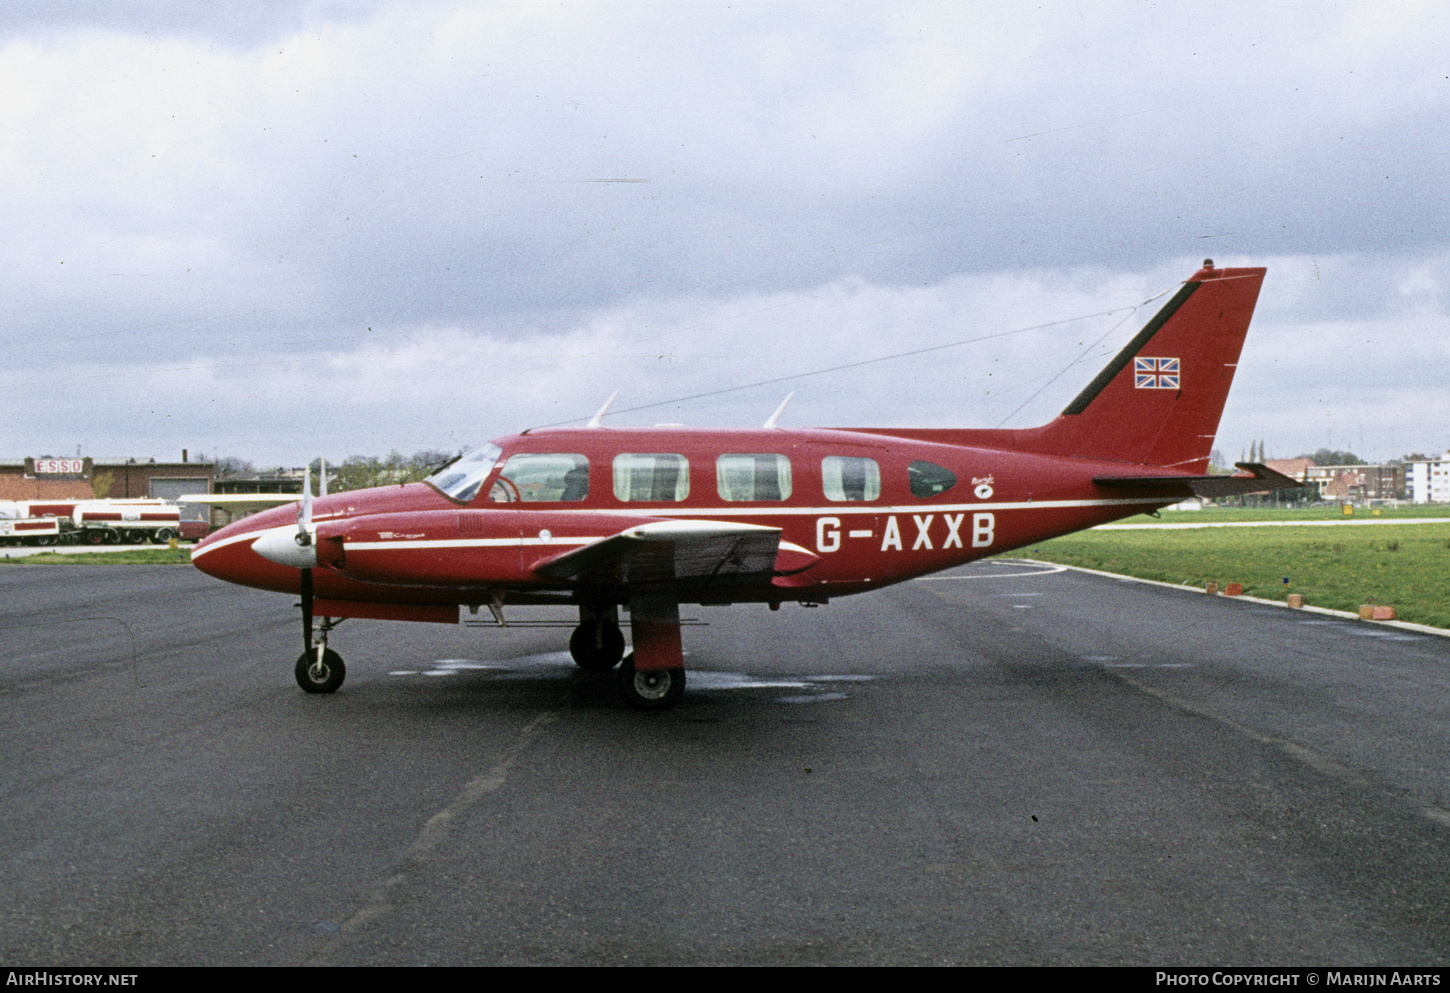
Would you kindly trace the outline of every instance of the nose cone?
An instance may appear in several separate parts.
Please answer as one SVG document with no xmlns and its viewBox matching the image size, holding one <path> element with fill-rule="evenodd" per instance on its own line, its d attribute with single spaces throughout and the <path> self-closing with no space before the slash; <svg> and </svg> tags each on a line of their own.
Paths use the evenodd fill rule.
<svg viewBox="0 0 1450 993">
<path fill-rule="evenodd" d="M 300 566 L 292 566 L 259 554 L 254 545 L 261 539 L 276 535 L 272 540 L 280 545 L 282 541 L 293 542 L 292 551 L 302 552 L 293 541 L 297 533 L 296 510 L 284 509 L 257 514 L 234 523 L 212 534 L 194 546 L 191 555 L 192 564 L 206 574 L 228 582 L 282 592 L 295 592 L 300 586 Z"/>
<path fill-rule="evenodd" d="M 316 497 L 312 502 L 312 545 L 297 546 L 299 508 L 296 501 L 265 510 L 235 521 L 196 544 L 191 555 L 193 565 L 207 574 L 226 581 L 279 592 L 296 593 L 300 588 L 301 569 L 321 566 L 316 578 L 318 582 L 339 582 L 334 569 L 343 563 L 344 551 L 339 528 L 355 516 L 406 510 L 446 510 L 452 513 L 456 522 L 456 505 L 427 484 L 409 484 Z"/>
</svg>

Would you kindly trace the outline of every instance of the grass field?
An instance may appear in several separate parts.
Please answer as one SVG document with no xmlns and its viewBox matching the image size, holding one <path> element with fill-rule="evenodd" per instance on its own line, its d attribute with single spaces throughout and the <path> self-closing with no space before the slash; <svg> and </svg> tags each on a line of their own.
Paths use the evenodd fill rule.
<svg viewBox="0 0 1450 993">
<path fill-rule="evenodd" d="M 189 564 L 191 545 L 185 545 L 177 549 L 164 548 L 138 549 L 132 551 L 63 553 L 47 552 L 24 556 L 0 558 L 0 565 L 93 565 L 97 564 L 112 565 L 137 564 Z"/>
<path fill-rule="evenodd" d="M 1304 594 L 1305 604 L 1351 611 L 1366 603 L 1394 606 L 1399 619 L 1450 628 L 1450 521 L 1443 523 L 1405 525 L 1397 527 L 1294 527 L 1187 530 L 1087 531 L 1022 548 L 1015 555 L 1201 588 L 1209 581 L 1242 583 L 1246 595 L 1283 600 L 1289 592 Z M 1163 514 L 1166 523 L 1197 516 L 1191 513 Z"/>
<path fill-rule="evenodd" d="M 1236 508 L 1210 508 L 1199 511 L 1184 511 L 1164 510 L 1158 519 L 1142 515 L 1126 519 L 1119 523 L 1207 523 L 1273 520 L 1300 520 L 1305 521 L 1397 519 L 1408 518 L 1450 518 L 1450 505 L 1424 505 L 1375 508 L 1355 508 L 1353 515 L 1345 515 L 1339 506 L 1330 506 L 1299 509 L 1276 508 L 1271 506 Z"/>
</svg>

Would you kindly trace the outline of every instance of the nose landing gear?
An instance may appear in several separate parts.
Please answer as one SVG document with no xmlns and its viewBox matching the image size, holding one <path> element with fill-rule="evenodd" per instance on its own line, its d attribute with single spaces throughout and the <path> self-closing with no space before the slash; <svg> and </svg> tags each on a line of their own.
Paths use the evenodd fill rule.
<svg viewBox="0 0 1450 993">
<path fill-rule="evenodd" d="M 313 634 L 313 594 L 311 568 L 303 568 L 301 572 L 301 603 L 304 651 L 298 659 L 294 671 L 298 685 L 309 694 L 332 693 L 342 685 L 346 674 L 346 668 L 340 655 L 327 647 L 328 633 L 343 620 L 323 617 L 315 644 Z"/>
<path fill-rule="evenodd" d="M 332 693 L 343 683 L 346 671 L 342 658 L 334 651 L 325 647 L 325 641 L 300 655 L 295 666 L 295 675 L 299 686 L 308 693 Z"/>
</svg>

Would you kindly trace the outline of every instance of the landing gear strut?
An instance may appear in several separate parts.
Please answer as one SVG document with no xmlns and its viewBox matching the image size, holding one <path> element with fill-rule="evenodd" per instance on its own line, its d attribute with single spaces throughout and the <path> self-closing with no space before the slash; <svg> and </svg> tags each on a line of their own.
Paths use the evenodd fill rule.
<svg viewBox="0 0 1450 993">
<path fill-rule="evenodd" d="M 632 590 L 629 607 L 634 651 L 624 658 L 617 675 L 619 691 L 626 705 L 642 711 L 662 711 L 672 708 L 683 696 L 685 685 L 678 599 L 674 590 L 667 586 Z"/>
<path fill-rule="evenodd" d="M 576 663 L 585 670 L 591 672 L 607 672 L 616 666 L 624 654 L 625 640 L 618 623 L 618 608 L 612 605 L 605 608 L 580 607 L 580 623 L 575 629 L 570 639 L 570 653 Z"/>
<path fill-rule="evenodd" d="M 298 685 L 307 693 L 332 693 L 342 685 L 346 674 L 346 668 L 340 655 L 327 647 L 328 634 L 342 619 L 323 618 L 315 645 L 313 635 L 313 597 L 311 568 L 303 568 L 301 572 L 301 603 L 304 643 L 304 651 L 298 659 L 294 671 Z"/>
</svg>

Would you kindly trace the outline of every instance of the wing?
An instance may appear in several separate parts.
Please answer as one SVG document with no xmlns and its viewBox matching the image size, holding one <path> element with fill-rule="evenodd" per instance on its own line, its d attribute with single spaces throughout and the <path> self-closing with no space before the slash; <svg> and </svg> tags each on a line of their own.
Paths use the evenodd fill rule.
<svg viewBox="0 0 1450 993">
<path fill-rule="evenodd" d="M 819 560 L 818 556 L 792 543 L 782 541 L 780 528 L 711 521 L 680 521 L 666 520 L 639 525 L 534 564 L 531 571 L 540 578 L 592 586 L 667 584 L 692 588 L 770 585 L 777 576 L 799 573 Z"/>
<path fill-rule="evenodd" d="M 245 515 L 274 507 L 297 502 L 301 499 L 301 494 L 259 494 L 207 494 L 183 495 L 176 498 L 176 503 L 202 504 L 217 507 L 230 512 L 235 516 Z"/>
</svg>

